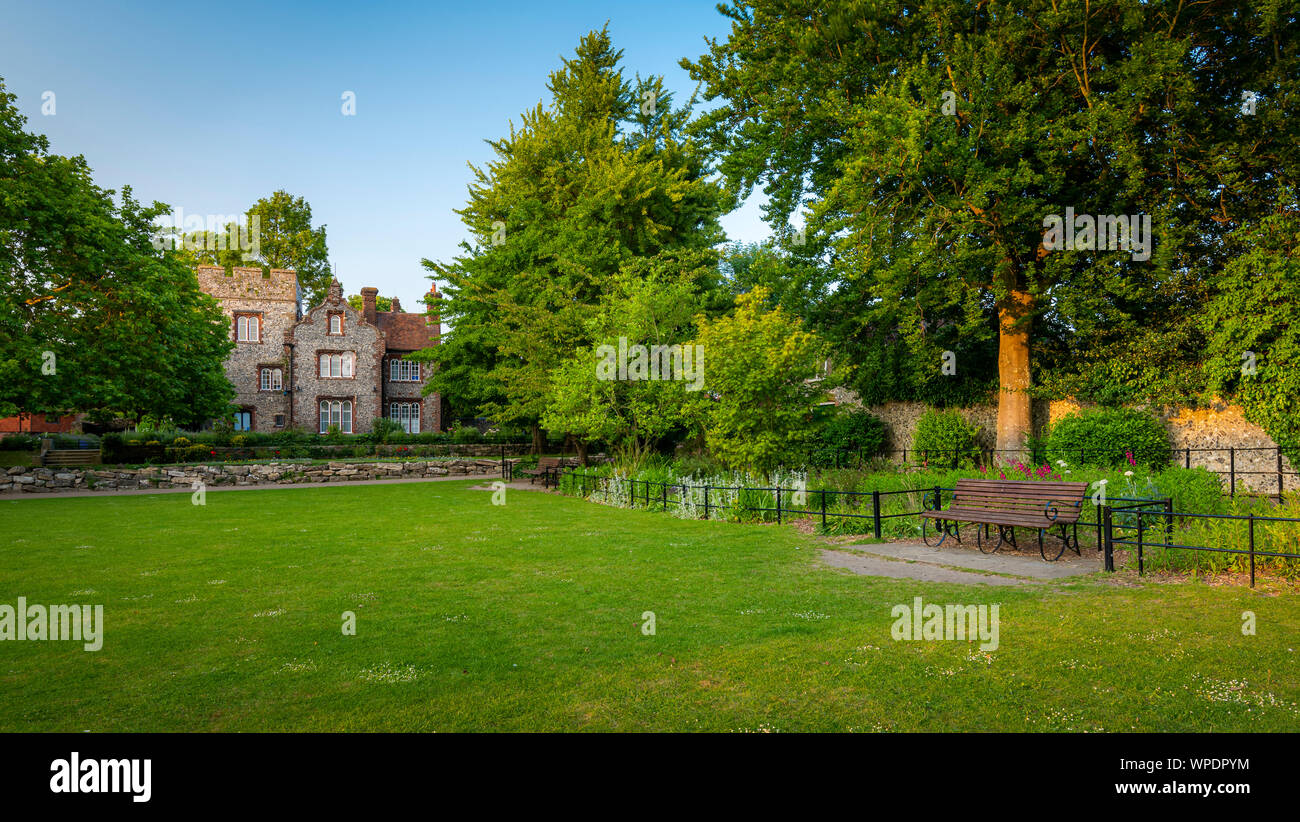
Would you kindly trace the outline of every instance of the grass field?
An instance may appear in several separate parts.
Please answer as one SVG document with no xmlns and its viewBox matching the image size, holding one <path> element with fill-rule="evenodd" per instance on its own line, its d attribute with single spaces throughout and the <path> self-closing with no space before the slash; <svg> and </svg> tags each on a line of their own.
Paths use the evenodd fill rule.
<svg viewBox="0 0 1300 822">
<path fill-rule="evenodd" d="M 0 731 L 290 730 L 1127 731 L 1300 731 L 1300 601 L 1296 596 L 1190 582 L 1091 577 L 1051 586 L 971 587 L 856 576 L 824 567 L 817 560 L 818 539 L 785 527 L 690 521 L 515 490 L 501 507 L 470 481 L 208 493 L 201 508 L 187 494 L 0 501 L 0 603 L 103 603 L 105 624 L 103 650 L 87 653 L 75 642 L 0 642 Z M 999 604 L 1000 648 L 986 655 L 974 643 L 893 641 L 891 608 L 919 596 L 932 603 Z M 1242 635 L 1242 613 L 1255 613 L 1257 635 Z M 344 611 L 356 613 L 356 636 L 342 633 Z M 655 612 L 655 635 L 642 634 L 645 611 Z"/>
</svg>

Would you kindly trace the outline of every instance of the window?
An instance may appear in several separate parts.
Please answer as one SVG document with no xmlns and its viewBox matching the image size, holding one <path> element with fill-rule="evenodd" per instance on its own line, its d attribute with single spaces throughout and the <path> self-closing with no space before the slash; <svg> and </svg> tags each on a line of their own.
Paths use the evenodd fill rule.
<svg viewBox="0 0 1300 822">
<path fill-rule="evenodd" d="M 262 368 L 260 372 L 260 390 L 265 391 L 275 391 L 282 390 L 282 369 L 276 368 Z"/>
<path fill-rule="evenodd" d="M 328 333 L 332 335 L 342 335 L 343 331 L 342 327 L 343 323 L 343 318 L 342 314 L 336 313 L 329 314 L 329 329 Z"/>
<path fill-rule="evenodd" d="M 319 376 L 325 378 L 351 378 L 355 375 L 353 370 L 354 360 L 354 354 L 349 352 L 338 354 L 321 354 L 319 360 L 320 371 Z"/>
<path fill-rule="evenodd" d="M 352 402 L 348 400 L 322 400 L 319 405 L 320 419 L 320 433 L 327 433 L 330 426 L 338 426 L 343 433 L 352 433 Z"/>
<path fill-rule="evenodd" d="M 252 431 L 251 423 L 252 417 L 251 411 L 247 410 L 241 410 L 234 415 L 234 431 Z"/>
<path fill-rule="evenodd" d="M 390 381 L 407 381 L 418 382 L 420 379 L 420 363 L 415 361 L 411 361 L 400 359 L 392 359 L 390 362 Z"/>
<path fill-rule="evenodd" d="M 390 418 L 402 425 L 404 432 L 415 434 L 420 433 L 420 403 L 416 402 L 410 403 L 395 403 L 390 403 Z"/>
<path fill-rule="evenodd" d="M 236 316 L 236 340 L 239 342 L 260 342 L 260 318 L 256 315 L 241 314 Z"/>
<path fill-rule="evenodd" d="M 286 418 L 285 415 L 279 414 L 274 415 L 274 427 L 281 428 L 285 427 L 285 422 Z"/>
</svg>

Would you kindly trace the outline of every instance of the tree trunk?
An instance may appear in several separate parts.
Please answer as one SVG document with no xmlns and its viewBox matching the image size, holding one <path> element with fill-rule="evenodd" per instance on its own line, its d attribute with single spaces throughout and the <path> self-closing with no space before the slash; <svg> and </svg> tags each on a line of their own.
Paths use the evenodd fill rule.
<svg viewBox="0 0 1300 822">
<path fill-rule="evenodd" d="M 1023 290 L 1013 289 L 998 306 L 999 336 L 998 368 L 1000 385 L 997 424 L 997 458 L 1004 459 L 1014 458 L 1025 459 L 1025 443 L 1032 432 L 1030 386 L 1030 337 L 1033 297 Z"/>
<path fill-rule="evenodd" d="M 543 443 L 540 426 L 535 423 L 530 426 L 532 437 L 532 453 L 538 455 L 542 454 Z"/>
<path fill-rule="evenodd" d="M 584 467 L 588 467 L 588 450 L 589 444 L 581 438 L 575 437 L 574 442 L 580 464 Z"/>
</svg>

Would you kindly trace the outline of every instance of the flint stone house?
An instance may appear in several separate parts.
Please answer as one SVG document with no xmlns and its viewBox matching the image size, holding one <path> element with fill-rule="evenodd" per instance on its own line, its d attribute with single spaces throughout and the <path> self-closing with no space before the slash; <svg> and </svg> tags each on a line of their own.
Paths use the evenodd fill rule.
<svg viewBox="0 0 1300 822">
<path fill-rule="evenodd" d="M 391 417 L 410 433 L 441 430 L 441 403 L 438 394 L 423 395 L 431 366 L 409 360 L 409 354 L 439 344 L 439 317 L 434 313 L 404 313 L 395 298 L 392 312 L 376 311 L 376 288 L 362 288 L 363 311 L 358 312 L 345 302 L 341 284 L 334 280 L 323 303 L 304 312 L 295 271 L 272 268 L 266 276 L 260 268 L 200 266 L 197 271 L 200 288 L 218 300 L 228 321 L 235 348 L 226 362 L 226 374 L 236 390 L 235 429 L 271 433 L 295 426 L 324 433 L 333 425 L 345 433 L 369 433 L 378 417 Z"/>
</svg>

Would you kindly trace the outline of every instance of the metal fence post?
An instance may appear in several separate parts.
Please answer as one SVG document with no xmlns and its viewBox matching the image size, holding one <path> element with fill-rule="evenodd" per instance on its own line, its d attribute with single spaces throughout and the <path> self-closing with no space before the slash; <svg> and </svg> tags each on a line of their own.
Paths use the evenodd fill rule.
<svg viewBox="0 0 1300 822">
<path fill-rule="evenodd" d="M 709 490 L 709 486 L 707 483 L 704 487 L 704 497 L 705 519 L 710 520 Z"/>
<path fill-rule="evenodd" d="M 826 521 L 826 492 L 823 488 L 820 492 L 820 498 L 821 518 L 823 530 L 825 530 L 827 522 Z"/>
<path fill-rule="evenodd" d="M 1254 525 L 1255 519 L 1252 512 L 1248 516 L 1249 544 L 1250 566 L 1250 584 L 1252 588 L 1255 586 L 1255 530 Z"/>
<path fill-rule="evenodd" d="M 880 494 L 878 490 L 872 490 L 873 521 L 873 531 L 876 539 L 881 539 L 882 535 L 882 528 L 880 498 Z"/>
<path fill-rule="evenodd" d="M 779 484 L 776 489 L 776 508 L 778 524 L 781 524 L 782 520 L 781 509 L 781 489 Z"/>
<path fill-rule="evenodd" d="M 1141 507 L 1136 510 L 1137 518 L 1137 547 L 1139 571 L 1139 576 L 1143 575 L 1144 570 L 1143 559 L 1143 538 L 1144 530 L 1143 515 L 1144 511 Z"/>
<path fill-rule="evenodd" d="M 1164 507 L 1166 512 L 1165 540 L 1167 544 L 1171 544 L 1173 540 L 1173 527 L 1174 523 L 1173 510 L 1173 498 L 1166 498 Z"/>
<path fill-rule="evenodd" d="M 1282 457 L 1279 445 L 1275 448 L 1276 454 L 1276 468 L 1278 488 L 1278 501 L 1280 504 L 1283 500 L 1284 484 Z"/>
<path fill-rule="evenodd" d="M 1104 569 L 1109 572 L 1113 572 L 1115 569 L 1114 565 L 1113 546 L 1113 530 L 1112 511 L 1110 505 L 1103 505 L 1101 511 L 1104 524 Z"/>
<path fill-rule="evenodd" d="M 1235 467 L 1235 447 L 1230 447 L 1230 496 L 1235 497 L 1235 476 L 1236 472 Z"/>
<path fill-rule="evenodd" d="M 1191 450 L 1188 446 L 1185 450 L 1185 468 L 1190 469 L 1190 454 Z"/>
<path fill-rule="evenodd" d="M 663 508 L 666 513 L 668 509 L 668 484 L 665 482 L 663 485 Z"/>
</svg>

